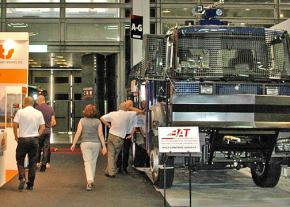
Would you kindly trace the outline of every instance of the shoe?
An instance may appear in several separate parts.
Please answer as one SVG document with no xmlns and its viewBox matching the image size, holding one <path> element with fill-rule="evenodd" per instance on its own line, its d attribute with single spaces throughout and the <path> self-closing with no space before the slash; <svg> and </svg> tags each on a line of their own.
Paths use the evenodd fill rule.
<svg viewBox="0 0 290 207">
<path fill-rule="evenodd" d="M 46 165 L 41 165 L 40 172 L 45 172 L 46 169 Z"/>
<path fill-rule="evenodd" d="M 124 171 L 123 172 L 126 174 L 128 174 L 128 172 L 126 168 L 122 170 Z"/>
<path fill-rule="evenodd" d="M 19 191 L 23 191 L 25 184 L 25 179 L 21 179 L 19 183 L 18 188 Z"/>
<path fill-rule="evenodd" d="M 27 190 L 31 190 L 32 192 L 33 188 L 33 184 L 30 182 L 25 183 L 27 184 L 26 189 Z"/>
<path fill-rule="evenodd" d="M 92 191 L 93 185 L 90 183 L 89 182 L 86 186 L 86 190 L 88 191 Z"/>
<path fill-rule="evenodd" d="M 110 175 L 106 173 L 105 176 L 112 178 L 115 178 L 115 175 Z"/>
<path fill-rule="evenodd" d="M 26 190 L 28 190 L 32 191 L 33 190 L 33 186 L 31 185 L 29 185 L 27 184 Z"/>
<path fill-rule="evenodd" d="M 42 163 L 38 163 L 36 164 L 37 168 L 40 168 L 41 164 Z"/>
<path fill-rule="evenodd" d="M 48 169 L 51 167 L 49 162 L 48 164 L 47 162 L 46 167 Z"/>
</svg>

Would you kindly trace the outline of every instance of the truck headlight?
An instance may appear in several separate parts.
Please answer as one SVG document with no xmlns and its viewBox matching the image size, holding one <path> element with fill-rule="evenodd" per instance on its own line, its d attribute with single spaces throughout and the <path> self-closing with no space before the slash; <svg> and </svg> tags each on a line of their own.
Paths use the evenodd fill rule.
<svg viewBox="0 0 290 207">
<path fill-rule="evenodd" d="M 213 94 L 213 86 L 211 85 L 201 85 L 200 90 L 200 94 L 205 94 L 209 95 Z"/>
</svg>

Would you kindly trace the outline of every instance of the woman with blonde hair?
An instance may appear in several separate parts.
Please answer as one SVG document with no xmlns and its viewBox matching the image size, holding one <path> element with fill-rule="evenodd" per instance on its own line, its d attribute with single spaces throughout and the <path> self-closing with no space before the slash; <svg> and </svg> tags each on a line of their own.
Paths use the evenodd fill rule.
<svg viewBox="0 0 290 207">
<path fill-rule="evenodd" d="M 98 112 L 95 105 L 91 104 L 85 106 L 83 113 L 84 118 L 81 118 L 78 124 L 77 130 L 75 134 L 73 142 L 71 147 L 71 151 L 74 151 L 76 143 L 77 143 L 80 137 L 80 146 L 84 162 L 86 177 L 87 181 L 86 190 L 91 191 L 93 187 L 94 183 L 96 164 L 100 149 L 102 146 L 102 154 L 105 155 L 107 151 L 104 138 L 102 125 L 101 121 L 97 117 Z"/>
</svg>

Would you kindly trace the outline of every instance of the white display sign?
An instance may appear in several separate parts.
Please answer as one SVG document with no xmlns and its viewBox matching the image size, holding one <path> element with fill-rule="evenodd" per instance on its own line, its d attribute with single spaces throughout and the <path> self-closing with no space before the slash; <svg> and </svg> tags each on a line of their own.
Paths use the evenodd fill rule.
<svg viewBox="0 0 290 207">
<path fill-rule="evenodd" d="M 186 153 L 201 152 L 200 147 L 199 132 L 199 128 L 197 127 L 159 127 L 158 130 L 159 148 L 159 152 L 164 153 Z"/>
</svg>

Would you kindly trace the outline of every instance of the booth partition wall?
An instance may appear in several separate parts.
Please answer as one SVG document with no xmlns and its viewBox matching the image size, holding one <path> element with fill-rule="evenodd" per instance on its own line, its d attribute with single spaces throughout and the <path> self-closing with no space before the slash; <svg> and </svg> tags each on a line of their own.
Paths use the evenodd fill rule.
<svg viewBox="0 0 290 207">
<path fill-rule="evenodd" d="M 125 90 L 127 77 L 130 71 L 132 61 L 131 56 L 132 52 L 130 36 L 130 16 L 132 12 L 132 0 L 2 0 L 0 13 L 1 17 L 1 23 L 0 28 L 2 32 L 29 32 L 30 45 L 36 46 L 30 50 L 29 65 L 29 84 L 39 86 L 48 92 L 48 101 L 54 106 L 57 118 L 61 124 L 56 127 L 55 132 L 73 132 L 77 123 L 82 114 L 83 105 L 90 102 L 94 102 L 99 106 L 101 113 L 116 109 L 117 104 L 125 98 Z M 223 20 L 228 21 L 230 25 L 243 26 L 262 26 L 269 27 L 290 17 L 290 0 L 224 0 L 220 6 L 224 9 Z M 150 33 L 157 34 L 164 33 L 171 27 L 177 25 L 183 25 L 187 22 L 195 23 L 200 16 L 194 14 L 195 6 L 199 4 L 209 6 L 219 1 L 199 0 L 143 0 L 150 2 Z M 83 90 L 91 87 L 94 93 L 92 97 L 84 97 Z"/>
</svg>

